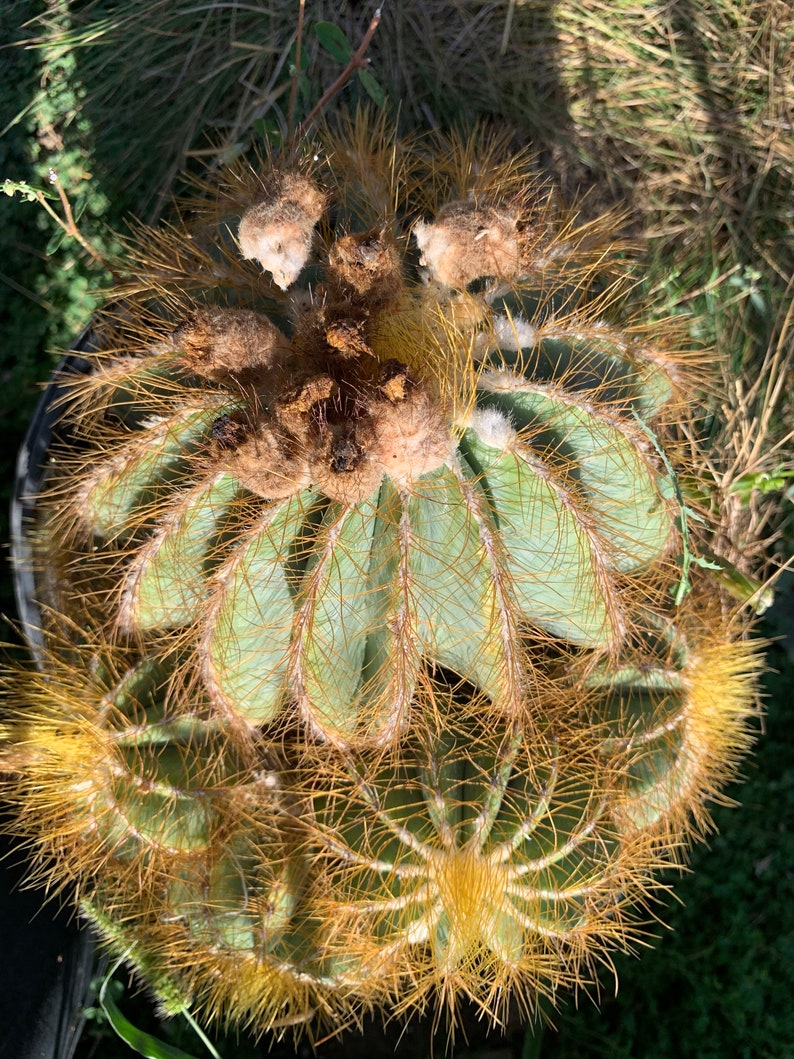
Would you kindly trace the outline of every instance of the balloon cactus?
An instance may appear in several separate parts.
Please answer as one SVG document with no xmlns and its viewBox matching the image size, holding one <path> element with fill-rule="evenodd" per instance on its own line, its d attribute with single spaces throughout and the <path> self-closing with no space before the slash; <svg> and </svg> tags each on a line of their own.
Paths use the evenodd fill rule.
<svg viewBox="0 0 794 1059">
<path fill-rule="evenodd" d="M 401 1014 L 471 998 L 496 1022 L 512 995 L 524 1007 L 590 980 L 609 953 L 642 933 L 659 872 L 707 822 L 707 807 L 748 742 L 759 656 L 699 559 L 680 476 L 696 481 L 702 468 L 674 439 L 697 379 L 669 324 L 625 316 L 630 296 L 615 217 L 580 223 L 497 137 L 436 144 L 402 142 L 360 120 L 302 156 L 265 159 L 260 172 L 238 172 L 199 217 L 130 238 L 126 279 L 97 323 L 93 371 L 66 387 L 63 439 L 54 445 L 30 534 L 41 619 L 35 666 L 8 674 L 3 739 L 4 792 L 18 810 L 15 831 L 27 836 L 38 882 L 75 889 L 81 909 L 171 1009 L 193 1004 L 208 1017 L 251 1024 L 256 1031 L 354 1021 L 372 1009 Z"/>
</svg>

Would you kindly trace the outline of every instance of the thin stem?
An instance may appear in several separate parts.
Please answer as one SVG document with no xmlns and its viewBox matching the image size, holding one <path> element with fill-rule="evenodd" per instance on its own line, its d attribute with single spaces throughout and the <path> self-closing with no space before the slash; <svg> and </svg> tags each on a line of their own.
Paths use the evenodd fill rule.
<svg viewBox="0 0 794 1059">
<path fill-rule="evenodd" d="M 379 6 L 374 13 L 367 30 L 359 46 L 340 75 L 326 91 L 312 109 L 304 121 L 297 128 L 295 136 L 298 140 L 307 130 L 317 116 L 345 84 L 355 70 L 368 66 L 368 61 L 364 59 L 365 53 L 380 22 L 381 16 L 381 10 Z"/>
<path fill-rule="evenodd" d="M 688 520 L 688 510 L 677 474 L 654 432 L 646 425 L 637 412 L 633 410 L 632 414 L 643 432 L 655 449 L 668 474 L 674 490 L 679 509 L 679 531 L 681 535 L 682 547 L 682 554 L 681 558 L 682 574 L 673 596 L 675 605 L 678 607 L 691 590 L 690 572 L 692 565 L 696 560 L 690 548 L 690 538 Z"/>
<path fill-rule="evenodd" d="M 500 55 L 502 56 L 506 54 L 508 47 L 511 28 L 514 14 L 515 4 L 515 0 L 509 0 L 505 23 L 500 46 Z"/>
<path fill-rule="evenodd" d="M 288 105 L 287 126 L 287 139 L 289 139 L 292 133 L 295 106 L 301 71 L 302 42 L 305 8 L 305 0 L 299 0 L 299 8 L 297 24 L 295 62 L 295 67 L 291 85 Z"/>
<path fill-rule="evenodd" d="M 50 216 L 68 236 L 75 239 L 98 265 L 104 269 L 108 269 L 108 265 L 102 255 L 84 237 L 77 226 L 68 197 L 55 171 L 51 169 L 49 177 L 50 181 L 56 188 L 62 207 L 64 216 L 60 217 L 51 206 L 42 192 L 36 192 L 37 201 L 41 204 Z"/>
<path fill-rule="evenodd" d="M 222 1059 L 221 1055 L 213 1045 L 199 1024 L 186 1007 L 181 1013 L 210 1053 L 213 1059 Z"/>
</svg>

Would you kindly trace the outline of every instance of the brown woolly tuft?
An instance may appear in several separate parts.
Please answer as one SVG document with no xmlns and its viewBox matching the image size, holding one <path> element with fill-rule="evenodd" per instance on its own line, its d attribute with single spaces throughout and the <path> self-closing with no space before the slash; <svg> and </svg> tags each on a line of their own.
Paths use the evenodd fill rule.
<svg viewBox="0 0 794 1059">
<path fill-rule="evenodd" d="M 173 345 L 182 352 L 185 371 L 218 382 L 245 381 L 271 371 L 282 364 L 289 348 L 289 341 L 267 317 L 249 310 L 216 309 L 198 310 L 172 334 Z"/>
<path fill-rule="evenodd" d="M 447 287 L 461 288 L 482 277 L 493 277 L 510 280 L 518 277 L 520 260 L 520 246 L 517 214 L 509 209 L 477 205 L 469 202 L 458 202 L 445 205 L 432 223 L 418 222 L 413 228 L 414 236 L 421 252 L 421 263 L 427 266 L 433 278 Z"/>
<path fill-rule="evenodd" d="M 287 172 L 271 176 L 272 184 L 266 188 L 265 195 L 243 214 L 238 231 L 238 239 L 243 257 L 258 260 L 264 270 L 271 273 L 276 284 L 284 290 L 296 280 L 309 257 L 314 228 L 326 205 L 326 195 L 304 174 Z"/>
</svg>

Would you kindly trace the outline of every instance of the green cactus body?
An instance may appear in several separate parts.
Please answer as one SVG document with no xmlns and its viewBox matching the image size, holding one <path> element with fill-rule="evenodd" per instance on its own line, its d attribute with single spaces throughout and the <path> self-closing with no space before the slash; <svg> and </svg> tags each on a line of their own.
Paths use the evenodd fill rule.
<svg viewBox="0 0 794 1059">
<path fill-rule="evenodd" d="M 405 725 L 417 677 L 426 666 L 440 665 L 485 691 L 495 709 L 520 718 L 533 665 L 521 643 L 526 632 L 586 648 L 611 649 L 626 632 L 626 574 L 643 574 L 664 561 L 675 538 L 672 486 L 611 379 L 570 387 L 568 362 L 559 379 L 537 382 L 531 372 L 535 350 L 522 347 L 512 371 L 503 362 L 510 349 L 491 348 L 476 370 L 470 412 L 445 420 L 443 409 L 411 367 L 393 356 L 381 362 L 366 341 L 335 364 L 332 343 L 341 330 L 362 331 L 361 309 L 346 302 L 322 311 L 323 340 L 322 357 L 313 348 L 317 336 L 297 331 L 288 357 L 303 385 L 285 389 L 270 364 L 225 400 L 217 385 L 202 391 L 199 376 L 181 380 L 179 355 L 171 358 L 171 376 L 160 363 L 162 353 L 129 362 L 126 381 L 112 366 L 104 393 L 101 370 L 91 385 L 97 443 L 104 447 L 108 418 L 124 420 L 65 510 L 78 556 L 86 534 L 105 543 L 87 564 L 122 597 L 115 621 L 127 634 L 153 636 L 167 630 L 190 630 L 206 687 L 220 708 L 261 726 L 298 713 L 311 730 L 332 741 L 389 740 Z M 443 341 L 490 346 L 510 339 L 486 300 L 478 299 L 479 322 L 471 334 L 457 328 Z M 240 323 L 239 310 L 217 311 L 213 344 Z M 321 472 L 312 483 L 313 446 L 331 467 L 330 494 Z M 424 289 L 399 286 L 395 297 L 422 305 Z M 620 342 L 613 340 L 608 363 L 628 365 Z M 303 460 L 293 484 L 273 476 Z M 348 421 L 323 427 L 348 402 Z M 324 317 L 349 313 L 331 331 Z M 643 377 L 667 372 L 646 362 Z M 431 354 L 426 332 L 412 336 Z M 365 392 L 364 399 L 346 397 L 347 389 Z M 91 421 L 80 424 L 91 441 Z M 646 389 L 632 381 L 635 398 Z"/>
<path fill-rule="evenodd" d="M 373 776 L 356 769 L 335 787 L 333 798 L 321 794 L 318 819 L 338 875 L 329 919 L 342 920 L 341 949 L 377 974 L 404 973 L 428 961 L 428 978 L 458 977 L 473 997 L 486 983 L 478 981 L 480 961 L 494 959 L 534 977 L 533 988 L 549 988 L 539 984 L 555 948 L 583 954 L 592 942 L 620 936 L 627 928 L 615 905 L 616 884 L 623 870 L 622 853 L 609 818 L 607 794 L 575 770 L 567 775 L 557 747 L 533 743 L 530 762 L 528 742 L 518 735 L 472 740 L 471 733 L 460 729 L 444 733 L 406 754 L 398 766 L 381 767 Z"/>
<path fill-rule="evenodd" d="M 420 157 L 372 132 L 371 155 L 359 136 L 315 164 L 270 172 L 251 192 L 239 231 L 239 249 L 226 245 L 205 255 L 188 232 L 143 233 L 134 299 L 104 321 L 108 350 L 64 402 L 70 437 L 54 450 L 33 528 L 44 640 L 35 671 L 7 677 L 12 705 L 0 731 L 16 762 L 6 787 L 48 887 L 76 883 L 84 911 L 174 1010 L 182 1002 L 263 1032 L 273 1026 L 353 1019 L 377 1005 L 402 1014 L 467 995 L 497 1021 L 513 992 L 531 1009 L 539 996 L 591 979 L 605 951 L 628 944 L 655 884 L 653 874 L 706 819 L 706 806 L 745 747 L 757 659 L 702 591 L 675 606 L 682 508 L 664 423 L 684 411 L 685 365 L 649 340 L 650 328 L 605 318 L 621 287 L 598 285 L 611 234 L 606 225 L 554 226 L 524 162 L 499 159 L 486 143 Z M 434 219 L 407 222 L 419 194 L 434 200 Z M 381 180 L 374 200 L 356 182 Z M 172 284 L 158 264 L 174 259 Z"/>
<path fill-rule="evenodd" d="M 602 744 L 602 753 L 618 759 L 622 790 L 616 803 L 615 816 L 625 833 L 657 832 L 669 838 L 691 816 L 703 821 L 705 798 L 715 798 L 732 762 L 748 749 L 750 740 L 736 708 L 737 698 L 749 691 L 750 673 L 741 674 L 740 653 L 734 645 L 691 639 L 674 627 L 659 629 L 658 619 L 651 619 L 649 628 L 624 665 L 597 668 L 585 678 L 585 687 L 594 694 L 594 715 L 606 723 L 608 733 Z M 715 741 L 721 745 L 721 755 L 713 754 Z"/>
</svg>

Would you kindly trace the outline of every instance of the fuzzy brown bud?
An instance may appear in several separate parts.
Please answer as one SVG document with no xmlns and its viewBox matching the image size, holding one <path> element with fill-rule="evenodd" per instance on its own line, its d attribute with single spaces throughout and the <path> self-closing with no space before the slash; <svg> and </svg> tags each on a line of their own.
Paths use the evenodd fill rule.
<svg viewBox="0 0 794 1059">
<path fill-rule="evenodd" d="M 339 503 L 352 505 L 365 499 L 373 493 L 382 480 L 383 470 L 371 457 L 367 449 L 369 440 L 366 429 L 367 423 L 360 421 L 356 423 L 341 423 L 329 428 L 324 435 L 318 436 L 316 447 L 310 458 L 309 471 L 312 484 L 318 490 Z"/>
<path fill-rule="evenodd" d="M 192 373 L 217 382 L 224 382 L 232 378 L 243 379 L 269 369 L 283 361 L 289 349 L 289 341 L 270 320 L 254 311 L 217 308 L 197 309 L 184 324 L 174 332 L 173 341 L 183 350 L 183 366 Z"/>
<path fill-rule="evenodd" d="M 406 482 L 437 469 L 450 459 L 452 447 L 448 421 L 437 398 L 424 386 L 395 375 L 381 388 L 385 399 L 373 401 L 369 409 L 369 430 L 368 447 L 373 460 L 381 467 L 382 471 L 398 482 Z"/>
<path fill-rule="evenodd" d="M 267 499 L 277 499 L 293 495 L 309 485 L 308 463 L 304 456 L 299 452 L 294 440 L 273 426 L 267 419 L 263 419 L 240 437 L 238 432 L 231 440 L 236 444 L 229 446 L 229 432 L 225 425 L 223 437 L 215 437 L 214 469 L 232 475 L 248 490 Z"/>
<path fill-rule="evenodd" d="M 460 288 L 481 277 L 513 278 L 518 274 L 520 261 L 520 247 L 517 213 L 506 207 L 480 206 L 472 202 L 460 201 L 444 205 L 433 222 L 418 222 L 414 228 L 414 236 L 421 253 L 421 263 L 427 267 L 433 279 L 445 287 Z"/>
<path fill-rule="evenodd" d="M 265 271 L 270 272 L 275 283 L 286 290 L 296 279 L 309 257 L 314 227 L 322 214 L 326 203 L 326 196 L 304 174 L 292 173 L 277 177 L 267 196 L 243 213 L 238 232 L 238 238 L 243 258 L 258 260 Z"/>
<path fill-rule="evenodd" d="M 369 233 L 343 236 L 334 243 L 329 254 L 329 269 L 331 281 L 342 296 L 365 300 L 369 311 L 381 308 L 399 297 L 403 288 L 400 260 L 395 246 L 387 241 L 382 234 Z"/>
</svg>

